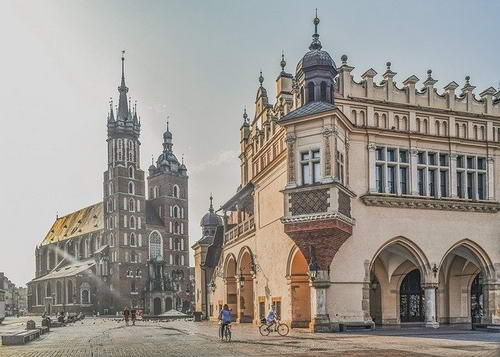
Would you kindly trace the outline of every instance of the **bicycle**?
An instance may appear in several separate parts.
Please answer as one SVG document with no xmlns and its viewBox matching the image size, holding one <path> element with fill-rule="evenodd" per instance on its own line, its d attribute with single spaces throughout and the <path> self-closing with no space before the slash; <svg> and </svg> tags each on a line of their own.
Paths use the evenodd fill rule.
<svg viewBox="0 0 500 357">
<path fill-rule="evenodd" d="M 273 330 L 279 334 L 281 336 L 287 336 L 289 332 L 289 328 L 286 324 L 281 322 L 281 321 L 276 319 L 274 322 L 268 323 L 265 318 L 261 320 L 262 323 L 259 327 L 259 331 L 262 336 L 268 336 Z M 274 326 L 274 329 L 271 328 Z"/>
<path fill-rule="evenodd" d="M 221 341 L 231 342 L 231 330 L 229 322 L 228 324 L 222 325 L 224 326 L 223 328 L 219 328 L 219 337 Z"/>
</svg>

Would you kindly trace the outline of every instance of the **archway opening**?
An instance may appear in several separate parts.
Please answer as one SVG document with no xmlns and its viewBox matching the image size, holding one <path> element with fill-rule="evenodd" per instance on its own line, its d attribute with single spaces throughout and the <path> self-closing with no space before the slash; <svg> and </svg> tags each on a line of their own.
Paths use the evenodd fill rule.
<svg viewBox="0 0 500 357">
<path fill-rule="evenodd" d="M 438 315 L 440 322 L 450 324 L 461 324 L 480 323 L 483 318 L 488 319 L 485 306 L 487 302 L 483 293 L 483 281 L 488 276 L 487 267 L 487 257 L 483 256 L 473 245 L 466 243 L 457 246 L 450 250 L 442 261 L 439 274 L 439 280 L 438 295 L 440 299 L 438 306 Z"/>
<path fill-rule="evenodd" d="M 231 256 L 226 264 L 225 276 L 226 292 L 226 302 L 234 317 L 237 310 L 237 290 L 236 273 L 237 275 L 236 268 L 236 260 Z"/>
<path fill-rule="evenodd" d="M 161 313 L 161 299 L 159 297 L 155 297 L 153 303 L 153 311 L 154 315 L 160 315 Z"/>
<path fill-rule="evenodd" d="M 165 300 L 166 311 L 169 311 L 173 309 L 173 304 L 172 299 L 171 297 L 167 297 Z"/>
<path fill-rule="evenodd" d="M 296 249 L 291 265 L 290 274 L 290 282 L 292 315 L 291 328 L 307 328 L 311 321 L 311 310 L 310 289 L 308 271 L 308 265 L 304 256 L 300 250 Z"/>
<path fill-rule="evenodd" d="M 240 263 L 239 282 L 240 289 L 239 300 L 239 321 L 244 322 L 251 323 L 254 318 L 254 286 L 253 281 L 254 277 L 253 266 L 253 260 L 249 252 L 245 251 L 241 257 Z"/>
<path fill-rule="evenodd" d="M 371 318 L 377 325 L 398 325 L 402 323 L 410 323 L 421 322 L 425 320 L 424 300 L 422 286 L 425 274 L 425 267 L 428 263 L 423 254 L 413 243 L 403 238 L 398 238 L 380 250 L 372 262 L 369 275 L 370 279 L 369 286 L 369 304 L 367 304 Z"/>
</svg>

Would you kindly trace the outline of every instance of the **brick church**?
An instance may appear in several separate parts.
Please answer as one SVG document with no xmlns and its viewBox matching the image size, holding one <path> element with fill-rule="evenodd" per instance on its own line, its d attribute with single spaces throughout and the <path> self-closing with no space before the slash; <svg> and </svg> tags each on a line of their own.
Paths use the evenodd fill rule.
<svg viewBox="0 0 500 357">
<path fill-rule="evenodd" d="M 107 168 L 103 176 L 103 201 L 56 219 L 49 231 L 35 250 L 36 268 L 35 278 L 29 282 L 28 304 L 30 313 L 56 313 L 60 311 L 109 314 L 115 314 L 127 306 L 144 309 L 145 313 L 158 315 L 173 309 L 185 311 L 191 310 L 192 293 L 193 289 L 189 265 L 188 236 L 188 179 L 186 166 L 178 160 L 173 151 L 173 138 L 168 126 L 163 135 L 163 148 L 156 161 L 151 163 L 146 176 L 140 165 L 140 131 L 141 125 L 136 106 L 132 107 L 127 97 L 128 89 L 125 83 L 124 60 L 122 55 L 122 71 L 118 105 L 114 109 L 111 101 L 107 122 Z"/>
</svg>

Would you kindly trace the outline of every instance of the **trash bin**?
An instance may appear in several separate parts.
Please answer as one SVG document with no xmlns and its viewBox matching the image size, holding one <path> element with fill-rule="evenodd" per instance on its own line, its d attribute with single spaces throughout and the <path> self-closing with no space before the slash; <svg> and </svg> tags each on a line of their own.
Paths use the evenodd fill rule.
<svg viewBox="0 0 500 357">
<path fill-rule="evenodd" d="M 201 322 L 202 318 L 202 312 L 195 312 L 193 313 L 194 317 L 194 321 L 197 322 Z"/>
</svg>

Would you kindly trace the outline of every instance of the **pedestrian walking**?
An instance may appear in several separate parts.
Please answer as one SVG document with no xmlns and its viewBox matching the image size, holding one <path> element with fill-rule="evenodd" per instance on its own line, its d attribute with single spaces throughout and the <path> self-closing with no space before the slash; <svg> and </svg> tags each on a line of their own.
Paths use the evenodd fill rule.
<svg viewBox="0 0 500 357">
<path fill-rule="evenodd" d="M 135 308 L 132 308 L 130 312 L 132 323 L 133 326 L 135 326 L 136 319 L 136 315 L 137 313 Z"/>
<path fill-rule="evenodd" d="M 126 323 L 126 326 L 130 325 L 129 324 L 130 312 L 128 308 L 129 307 L 125 307 L 124 311 L 123 312 L 124 319 Z"/>
</svg>

